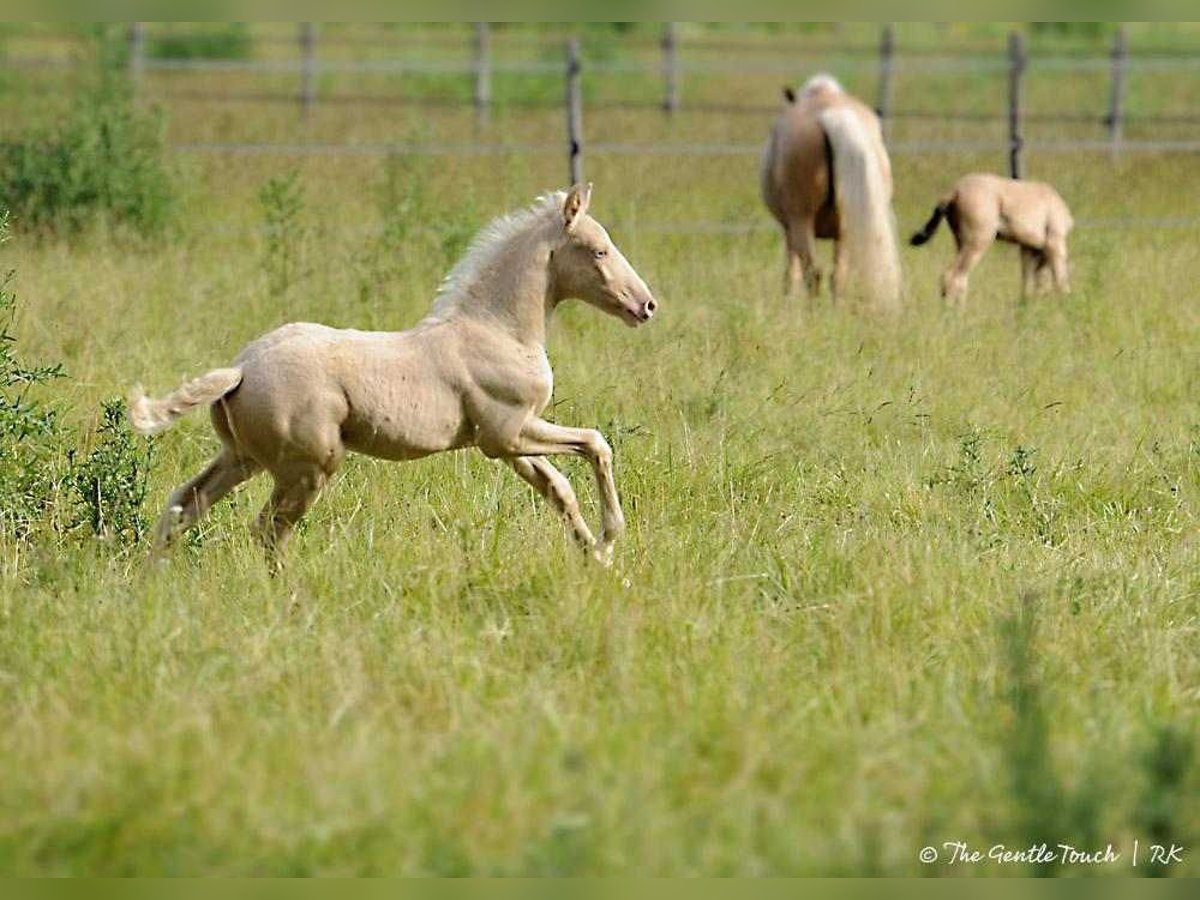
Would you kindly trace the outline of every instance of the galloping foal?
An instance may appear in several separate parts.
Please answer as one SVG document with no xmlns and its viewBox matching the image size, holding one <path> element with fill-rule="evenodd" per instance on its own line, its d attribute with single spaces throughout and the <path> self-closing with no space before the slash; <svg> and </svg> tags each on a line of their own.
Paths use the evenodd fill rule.
<svg viewBox="0 0 1200 900">
<path fill-rule="evenodd" d="M 635 327 L 650 320 L 658 304 L 647 286 L 589 212 L 591 184 L 544 196 L 528 209 L 491 222 L 449 274 L 429 315 L 408 332 L 367 332 L 299 322 L 285 325 L 248 344 L 230 368 L 214 369 L 161 399 L 149 399 L 136 387 L 129 401 L 133 427 L 145 435 L 163 430 L 194 407 L 207 405 L 223 448 L 205 470 L 173 492 L 154 534 L 155 549 L 160 550 L 238 484 L 265 470 L 274 478 L 274 491 L 259 517 L 257 529 L 273 569 L 290 534 L 349 450 L 396 461 L 469 446 L 503 460 L 553 504 L 584 547 L 606 565 L 625 523 L 613 477 L 611 448 L 599 431 L 557 425 L 539 417 L 552 396 L 552 374 L 545 349 L 547 321 L 560 301 L 577 297 Z M 599 487 L 602 524 L 598 541 L 587 526 L 570 483 L 544 456 L 565 453 L 589 458 Z"/>
<path fill-rule="evenodd" d="M 835 240 L 832 291 L 835 301 L 856 281 L 862 292 L 880 308 L 894 309 L 901 296 L 901 269 L 891 202 L 893 186 L 890 165 L 877 115 L 870 108 L 848 93 L 829 75 L 816 75 L 797 93 L 790 88 L 784 90 L 785 106 L 774 125 L 764 151 L 760 173 L 763 200 L 784 231 L 786 258 L 784 292 L 794 294 L 802 277 L 811 297 L 819 295 L 821 271 L 815 260 L 815 238 L 829 238 Z"/>
<path fill-rule="evenodd" d="M 949 193 L 939 201 L 927 223 L 911 239 L 912 246 L 921 246 L 929 240 L 942 220 L 946 219 L 956 241 L 957 255 L 940 280 L 942 297 L 962 300 L 966 295 L 969 273 L 996 239 L 1016 244 L 1020 247 L 1022 268 L 1022 296 L 1032 293 L 1049 269 L 1059 292 L 1070 293 L 1067 241 L 1074 222 L 1066 203 L 1053 187 L 1041 182 L 1016 180 L 987 173 L 974 173 L 963 176 Z"/>
</svg>

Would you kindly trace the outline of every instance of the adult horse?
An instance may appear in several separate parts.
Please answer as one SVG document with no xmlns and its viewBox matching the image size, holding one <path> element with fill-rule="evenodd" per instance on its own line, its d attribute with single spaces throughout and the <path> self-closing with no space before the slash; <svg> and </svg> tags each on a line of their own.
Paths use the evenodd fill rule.
<svg viewBox="0 0 1200 900">
<path fill-rule="evenodd" d="M 835 240 L 832 292 L 835 300 L 852 286 L 881 308 L 894 308 L 899 304 L 901 288 L 900 264 L 893 213 L 891 169 L 878 118 L 874 112 L 828 75 L 816 75 L 797 92 L 784 89 L 785 105 L 776 121 L 765 148 L 761 169 L 761 188 L 766 205 L 783 228 L 786 255 L 784 292 L 795 293 L 802 277 L 810 296 L 818 296 L 822 273 L 815 259 L 815 238 Z"/>
<path fill-rule="evenodd" d="M 159 551 L 238 484 L 265 470 L 274 478 L 274 488 L 256 527 L 273 569 L 290 534 L 349 450 L 391 460 L 406 460 L 474 445 L 489 457 L 502 459 L 557 507 L 579 542 L 605 564 L 625 524 L 613 476 L 611 448 L 598 431 L 555 424 L 540 417 L 552 395 L 552 374 L 545 349 L 548 319 L 561 301 L 577 297 L 635 327 L 650 320 L 658 304 L 647 286 L 588 211 L 592 186 L 579 186 L 542 197 L 526 210 L 492 221 L 449 274 L 429 315 L 409 331 L 367 332 L 301 322 L 284 325 L 249 344 L 228 368 L 214 369 L 161 399 L 149 399 L 136 387 L 129 401 L 133 427 L 144 435 L 161 431 L 194 407 L 207 405 L 223 448 L 206 469 L 173 492 L 153 536 Z M 544 458 L 555 453 L 582 456 L 590 460 L 599 488 L 602 524 L 599 539 L 593 538 L 568 480 Z"/>
</svg>

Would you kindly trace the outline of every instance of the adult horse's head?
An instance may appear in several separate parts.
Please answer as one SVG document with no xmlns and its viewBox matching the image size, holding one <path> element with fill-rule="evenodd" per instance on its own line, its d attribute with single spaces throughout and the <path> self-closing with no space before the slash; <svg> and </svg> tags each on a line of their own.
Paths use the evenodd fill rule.
<svg viewBox="0 0 1200 900">
<path fill-rule="evenodd" d="M 657 300 L 643 280 L 612 241 L 604 227 L 588 215 L 592 187 L 590 183 L 586 185 L 575 184 L 566 194 L 561 210 L 562 231 L 551 251 L 549 266 L 553 293 L 557 300 L 577 298 L 621 319 L 632 327 L 650 321 L 657 307 Z"/>
</svg>

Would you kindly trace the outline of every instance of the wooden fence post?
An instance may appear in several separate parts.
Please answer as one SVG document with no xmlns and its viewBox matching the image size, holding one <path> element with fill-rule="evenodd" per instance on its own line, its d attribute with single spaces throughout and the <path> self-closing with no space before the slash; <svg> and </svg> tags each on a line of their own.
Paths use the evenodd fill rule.
<svg viewBox="0 0 1200 900">
<path fill-rule="evenodd" d="M 305 117 L 309 115 L 316 98 L 316 24 L 311 22 L 303 22 L 300 26 L 300 34 L 299 38 L 301 57 L 301 82 L 299 98 L 302 112 Z"/>
<path fill-rule="evenodd" d="M 1025 43 L 1023 35 L 1015 31 L 1010 33 L 1008 45 L 1009 65 L 1009 114 L 1010 176 L 1015 179 L 1021 179 L 1023 170 L 1022 161 L 1023 138 L 1021 132 L 1021 94 L 1022 80 L 1027 62 Z"/>
<path fill-rule="evenodd" d="M 1123 136 L 1123 126 L 1128 60 L 1128 43 L 1126 26 L 1122 23 L 1116 32 L 1111 57 L 1111 90 L 1109 110 L 1106 121 L 1113 160 L 1118 157 Z"/>
<path fill-rule="evenodd" d="M 474 105 L 477 117 L 481 120 L 487 117 L 491 102 L 490 31 L 489 23 L 481 22 L 475 24 L 474 59 Z"/>
<path fill-rule="evenodd" d="M 895 47 L 895 35 L 893 25 L 889 23 L 882 29 L 880 48 L 880 58 L 879 89 L 877 111 L 885 138 L 888 134 L 892 103 L 892 88 L 893 62 Z"/>
<path fill-rule="evenodd" d="M 680 102 L 679 73 L 678 66 L 678 40 L 677 23 L 669 22 L 665 24 L 661 45 L 663 53 L 664 98 L 663 107 L 667 113 L 673 113 L 678 110 Z"/>
<path fill-rule="evenodd" d="M 582 117 L 580 44 L 578 37 L 572 37 L 567 44 L 566 100 L 569 158 L 569 178 L 572 185 L 581 183 L 583 177 Z"/>
<path fill-rule="evenodd" d="M 130 77 L 135 90 L 140 86 L 144 69 L 145 26 L 143 22 L 134 22 L 130 24 L 128 35 L 128 62 Z"/>
</svg>

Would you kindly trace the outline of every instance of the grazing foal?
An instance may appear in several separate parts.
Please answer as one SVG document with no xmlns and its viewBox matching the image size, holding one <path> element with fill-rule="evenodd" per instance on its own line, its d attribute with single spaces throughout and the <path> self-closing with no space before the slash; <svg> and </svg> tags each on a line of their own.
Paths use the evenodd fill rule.
<svg viewBox="0 0 1200 900">
<path fill-rule="evenodd" d="M 291 532 L 350 450 L 390 460 L 406 460 L 474 445 L 490 458 L 502 458 L 560 511 L 579 543 L 606 565 L 625 523 L 613 477 L 611 448 L 599 431 L 558 425 L 540 417 L 552 394 L 552 374 L 545 348 L 548 319 L 561 301 L 577 297 L 635 327 L 650 320 L 658 304 L 647 286 L 588 211 L 592 186 L 578 186 L 540 198 L 532 207 L 489 224 L 448 276 L 429 315 L 408 332 L 365 332 L 302 322 L 285 325 L 250 343 L 228 368 L 214 369 L 161 399 L 150 399 L 136 388 L 130 400 L 130 420 L 144 435 L 164 430 L 192 408 L 207 404 L 223 448 L 205 470 L 173 492 L 154 533 L 155 548 L 160 551 L 238 484 L 265 470 L 274 478 L 274 489 L 256 525 L 273 569 Z M 565 477 L 543 457 L 558 453 L 588 458 L 600 489 L 601 527 L 598 541 L 582 517 L 576 495 Z"/>
<path fill-rule="evenodd" d="M 1033 292 L 1048 270 L 1052 272 L 1056 289 L 1065 294 L 1070 292 L 1068 268 L 1067 238 L 1073 226 L 1073 219 L 1066 204 L 1054 188 L 1042 182 L 1016 180 L 985 173 L 973 173 L 962 177 L 950 193 L 939 202 L 925 226 L 910 238 L 912 246 L 921 246 L 930 239 L 944 217 L 947 221 L 957 244 L 957 256 L 942 277 L 941 290 L 943 297 L 960 300 L 966 297 L 969 273 L 996 239 L 1019 245 L 1021 251 L 1023 296 Z"/>
</svg>

